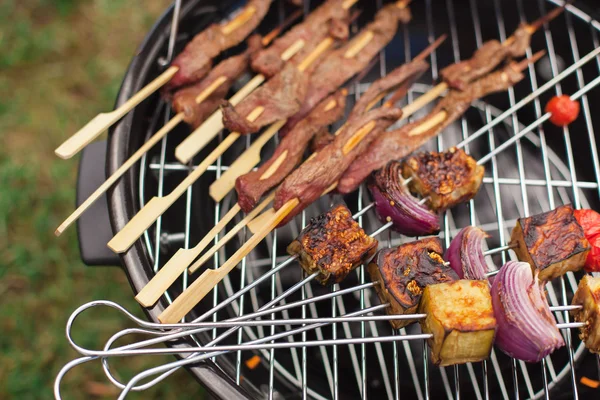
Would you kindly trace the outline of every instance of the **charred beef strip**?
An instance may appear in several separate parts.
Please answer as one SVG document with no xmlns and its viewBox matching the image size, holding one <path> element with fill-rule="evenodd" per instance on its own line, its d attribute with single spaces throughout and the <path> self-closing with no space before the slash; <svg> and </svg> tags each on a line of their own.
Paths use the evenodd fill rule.
<svg viewBox="0 0 600 400">
<path fill-rule="evenodd" d="M 369 24 L 351 41 L 328 55 L 318 66 L 311 75 L 308 92 L 301 110 L 291 118 L 282 130 L 283 136 L 300 121 L 319 103 L 327 96 L 336 90 L 347 81 L 366 67 L 376 54 L 388 44 L 396 34 L 399 22 L 408 23 L 411 18 L 410 10 L 406 7 L 400 7 L 395 3 L 384 6 L 376 15 L 374 21 Z M 356 54 L 347 54 L 356 44 L 372 35 L 371 40 Z"/>
<path fill-rule="evenodd" d="M 288 176 L 276 192 L 274 203 L 275 209 L 279 209 L 287 202 L 295 198 L 299 200 L 299 204 L 281 221 L 280 226 L 284 225 L 296 215 L 318 198 L 335 183 L 352 162 L 358 156 L 357 143 L 368 141 L 373 132 L 384 130 L 400 118 L 402 111 L 395 108 L 382 107 L 368 112 L 359 117 L 349 120 L 336 137 L 333 142 L 304 163 Z"/>
<path fill-rule="evenodd" d="M 461 149 L 453 148 L 443 152 L 424 152 L 407 158 L 403 164 L 403 175 L 405 179 L 411 178 L 408 188 L 417 193 L 423 198 L 427 198 L 427 204 L 432 211 L 441 212 L 473 198 L 479 190 L 483 181 L 485 169 Z"/>
<path fill-rule="evenodd" d="M 351 12 L 343 7 L 344 0 L 328 0 L 308 15 L 303 22 L 296 24 L 293 28 L 280 38 L 275 40 L 271 46 L 257 53 L 252 57 L 251 66 L 254 71 L 270 78 L 283 69 L 285 63 L 281 58 L 281 54 L 298 40 L 304 40 L 304 45 L 300 51 L 288 61 L 297 65 L 311 53 L 321 41 L 330 36 L 339 40 L 346 40 L 348 36 L 348 23 Z"/>
<path fill-rule="evenodd" d="M 339 283 L 355 268 L 370 259 L 377 249 L 378 241 L 368 235 L 352 217 L 352 213 L 343 205 L 338 205 L 327 212 L 313 218 L 296 239 L 288 246 L 287 250 L 290 255 L 298 255 L 301 266 L 309 275 L 318 272 L 317 280 L 324 285 L 332 283 Z"/>
<path fill-rule="evenodd" d="M 241 176 L 236 180 L 236 189 L 238 196 L 238 203 L 244 212 L 250 212 L 263 195 L 282 181 L 300 162 L 310 139 L 315 133 L 323 130 L 327 131 L 328 126 L 341 118 L 344 113 L 346 102 L 346 90 L 340 90 L 320 103 L 305 119 L 295 126 L 291 133 L 284 137 L 269 160 L 256 170 Z"/>
<path fill-rule="evenodd" d="M 453 122 L 462 116 L 470 106 L 473 101 L 492 93 L 506 90 L 521 80 L 523 76 L 513 64 L 493 73 L 474 82 L 464 91 L 451 90 L 426 117 L 406 125 L 399 129 L 381 133 L 371 144 L 353 163 L 344 174 L 338 185 L 337 190 L 344 194 L 354 191 L 368 176 L 371 172 L 384 167 L 390 161 L 403 158 L 437 135 Z M 444 118 L 438 118 L 441 114 Z"/>
<path fill-rule="evenodd" d="M 251 53 L 260 47 L 260 43 L 261 39 L 257 34 L 248 39 L 249 44 L 248 49 L 242 54 L 230 57 L 221 62 L 203 79 L 197 83 L 178 90 L 172 95 L 172 107 L 176 113 L 184 112 L 184 121 L 195 128 L 202 124 L 207 117 L 218 108 L 221 102 L 224 98 L 235 81 L 248 69 Z M 222 76 L 226 79 L 214 92 L 200 103 L 195 100 L 201 93 Z"/>
<path fill-rule="evenodd" d="M 459 279 L 455 272 L 448 266 L 444 266 L 444 261 L 441 255 L 443 253 L 441 243 L 438 238 L 429 238 L 401 245 L 397 248 L 391 248 L 380 250 L 369 264 L 368 269 L 371 280 L 378 283 L 375 288 L 381 302 L 391 304 L 386 309 L 387 315 L 397 315 L 412 314 L 416 312 L 424 289 L 429 285 L 455 281 Z M 399 329 L 416 321 L 414 320 L 390 320 L 393 329 Z"/>
<path fill-rule="evenodd" d="M 539 270 L 539 279 L 547 281 L 559 277 L 570 271 L 578 271 L 584 266 L 590 247 L 583 230 L 573 214 L 573 209 L 571 205 L 563 205 L 551 211 L 530 217 L 518 219 L 511 236 L 511 243 L 518 245 L 514 250 L 520 261 L 528 262 L 533 268 Z"/>
<path fill-rule="evenodd" d="M 212 66 L 212 59 L 225 50 L 234 47 L 243 41 L 259 24 L 266 14 L 273 0 L 248 0 L 245 7 L 240 12 L 240 14 L 250 15 L 247 21 L 228 34 L 222 31 L 224 24 L 213 24 L 203 31 L 198 34 L 188 43 L 183 51 L 172 61 L 172 66 L 176 66 L 180 69 L 177 72 L 165 87 L 167 91 L 174 89 L 181 86 L 190 84 L 204 77 L 209 71 Z"/>
<path fill-rule="evenodd" d="M 295 114 L 299 111 L 306 94 L 308 80 L 307 75 L 291 64 L 287 64 L 282 71 L 256 90 L 234 108 L 228 101 L 224 101 L 222 106 L 223 122 L 226 128 L 233 132 L 237 132 L 241 134 L 248 134 L 256 132 L 262 127 Z M 265 108 L 257 119 L 251 122 L 246 118 L 258 107 Z"/>
<path fill-rule="evenodd" d="M 466 90 L 469 84 L 494 70 L 504 61 L 508 59 L 524 56 L 526 51 L 530 44 L 531 34 L 526 25 L 521 25 L 513 34 L 514 40 L 509 44 L 503 44 L 496 40 L 491 40 L 484 43 L 474 54 L 472 58 L 449 66 L 441 70 L 440 74 L 442 78 L 451 88 L 459 90 Z"/>
</svg>

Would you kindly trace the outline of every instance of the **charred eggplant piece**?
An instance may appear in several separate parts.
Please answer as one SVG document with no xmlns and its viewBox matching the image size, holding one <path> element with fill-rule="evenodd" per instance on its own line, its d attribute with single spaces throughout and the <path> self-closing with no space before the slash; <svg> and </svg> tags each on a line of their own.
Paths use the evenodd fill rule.
<svg viewBox="0 0 600 400">
<path fill-rule="evenodd" d="M 377 240 L 369 236 L 365 232 L 353 218 L 348 208 L 339 204 L 327 212 L 313 218 L 300 234 L 287 248 L 289 255 L 298 255 L 301 266 L 308 274 L 319 273 L 317 280 L 324 285 L 331 283 L 339 283 L 355 268 L 370 259 L 376 251 L 378 244 Z"/>
<path fill-rule="evenodd" d="M 586 274 L 580 282 L 572 302 L 573 305 L 581 305 L 583 309 L 572 311 L 575 321 L 587 323 L 585 327 L 580 328 L 580 337 L 589 351 L 596 354 L 600 353 L 600 277 L 594 277 Z"/>
<path fill-rule="evenodd" d="M 511 243 L 519 245 L 514 250 L 520 261 L 527 262 L 535 269 L 539 270 L 539 279 L 546 281 L 559 277 L 567 272 L 580 270 L 585 264 L 590 248 L 589 243 L 585 237 L 583 229 L 579 224 L 573 214 L 573 209 L 571 205 L 563 205 L 554 210 L 527 218 L 520 218 L 512 232 Z"/>
<path fill-rule="evenodd" d="M 427 314 L 425 319 L 420 320 L 422 331 L 434 335 L 428 341 L 434 364 L 444 366 L 481 361 L 488 358 L 493 346 L 496 330 L 496 324 L 488 281 L 480 280 L 460 280 L 454 282 L 429 285 L 425 289 L 417 312 Z"/>
<path fill-rule="evenodd" d="M 389 315 L 397 315 L 412 314 L 416 312 L 424 289 L 428 285 L 458 280 L 458 276 L 449 266 L 445 266 L 442 257 L 442 248 L 439 238 L 429 238 L 402 245 L 397 248 L 385 249 L 379 251 L 373 260 L 368 266 L 368 270 L 371 280 L 378 283 L 375 287 L 381 302 L 391 304 L 386 310 Z M 410 324 L 416 320 L 390 320 L 393 329 L 399 329 Z"/>
<path fill-rule="evenodd" d="M 412 177 L 409 186 L 411 190 L 428 199 L 427 203 L 433 211 L 442 212 L 458 204 L 472 199 L 480 189 L 484 174 L 484 168 L 462 150 L 453 147 L 443 152 L 424 152 L 407 158 L 403 165 L 403 176 L 407 179 Z"/>
</svg>

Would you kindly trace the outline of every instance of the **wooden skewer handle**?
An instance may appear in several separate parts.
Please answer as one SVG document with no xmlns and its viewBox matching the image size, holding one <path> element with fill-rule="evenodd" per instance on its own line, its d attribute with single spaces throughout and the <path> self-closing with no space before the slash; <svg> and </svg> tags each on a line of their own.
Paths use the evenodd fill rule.
<svg viewBox="0 0 600 400">
<path fill-rule="evenodd" d="M 235 182 L 239 176 L 249 172 L 255 166 L 261 161 L 260 154 L 261 150 L 264 146 L 285 124 L 287 120 L 283 120 L 274 123 L 262 134 L 257 138 L 247 150 L 232 163 L 228 170 L 217 180 L 210 185 L 209 190 L 210 196 L 217 202 L 221 201 L 235 186 Z"/>
<path fill-rule="evenodd" d="M 84 147 L 90 143 L 113 124 L 123 117 L 127 113 L 136 106 L 169 81 L 180 68 L 172 66 L 139 91 L 121 106 L 112 112 L 99 114 L 95 117 L 82 128 L 62 144 L 55 150 L 55 154 L 63 159 L 68 159 L 75 155 Z"/>
<path fill-rule="evenodd" d="M 293 199 L 289 201 L 276 212 L 269 224 L 266 224 L 261 231 L 255 234 L 226 261 L 220 268 L 213 270 L 207 270 L 197 279 L 166 309 L 157 317 L 161 323 L 175 323 L 179 321 L 215 287 L 243 258 L 279 224 L 291 210 L 299 204 L 299 199 Z"/>
<path fill-rule="evenodd" d="M 138 294 L 135 298 L 143 307 L 152 307 L 158 300 L 175 281 L 206 247 L 210 242 L 240 211 L 240 207 L 236 204 L 195 247 L 188 249 L 179 249 L 176 253 L 155 275 Z"/>
</svg>

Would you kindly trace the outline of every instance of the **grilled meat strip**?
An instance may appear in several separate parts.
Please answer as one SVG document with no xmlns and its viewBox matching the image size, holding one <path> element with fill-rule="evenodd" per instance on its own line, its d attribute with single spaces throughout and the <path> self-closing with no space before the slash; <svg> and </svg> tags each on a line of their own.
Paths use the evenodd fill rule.
<svg viewBox="0 0 600 400">
<path fill-rule="evenodd" d="M 583 229 L 579 224 L 573 214 L 573 209 L 571 205 L 563 205 L 551 211 L 526 218 L 519 218 L 511 236 L 511 242 L 518 245 L 514 250 L 520 261 L 528 262 L 533 268 L 539 270 L 539 278 L 547 281 L 563 275 L 569 271 L 578 271 L 583 267 L 590 249 L 589 243 L 585 236 Z"/>
<path fill-rule="evenodd" d="M 234 108 L 228 101 L 224 101 L 222 107 L 224 125 L 231 131 L 246 134 L 257 132 L 261 127 L 286 118 L 299 111 L 306 94 L 308 81 L 307 75 L 300 71 L 293 64 L 287 64 L 282 71 L 256 90 Z M 256 107 L 264 107 L 264 110 L 256 120 L 250 123 L 247 118 Z"/>
<path fill-rule="evenodd" d="M 184 121 L 195 128 L 201 125 L 207 117 L 217 109 L 233 84 L 248 68 L 251 54 L 255 49 L 259 48 L 261 39 L 257 34 L 248 39 L 249 45 L 248 50 L 239 55 L 233 56 L 221 62 L 202 80 L 190 86 L 185 87 L 176 91 L 172 97 L 172 107 L 176 113 L 184 112 Z M 224 76 L 226 79 L 214 92 L 199 104 L 196 99 L 200 94 L 218 79 Z"/>
<path fill-rule="evenodd" d="M 383 49 L 395 36 L 399 22 L 408 23 L 411 18 L 410 10 L 406 8 L 400 8 L 393 2 L 387 5 L 378 11 L 373 22 L 369 24 L 351 41 L 328 55 L 318 66 L 311 75 L 308 92 L 301 110 L 291 118 L 282 130 L 283 136 L 309 113 L 320 101 L 333 92 L 353 76 L 365 68 L 377 53 Z M 355 55 L 351 57 L 346 57 L 346 53 L 359 41 L 371 33 L 373 36 L 368 43 Z"/>
<path fill-rule="evenodd" d="M 403 164 L 403 175 L 405 179 L 412 178 L 408 186 L 411 190 L 421 195 L 422 198 L 428 198 L 427 203 L 430 209 L 436 212 L 441 212 L 473 198 L 481 187 L 485 170 L 483 166 L 477 165 L 476 161 L 462 150 L 453 147 L 443 152 L 424 152 L 407 158 Z"/>
<path fill-rule="evenodd" d="M 344 194 L 354 191 L 368 176 L 371 172 L 383 167 L 390 161 L 403 158 L 421 146 L 431 138 L 436 136 L 448 126 L 462 116 L 474 100 L 495 92 L 504 91 L 523 79 L 523 75 L 511 66 L 507 66 L 503 70 L 495 72 L 470 84 L 465 91 L 451 90 L 426 117 L 406 125 L 399 129 L 381 133 L 373 142 L 353 163 L 344 174 L 338 185 L 337 190 Z M 437 117 L 440 112 L 445 112 L 445 118 L 438 121 Z"/>
<path fill-rule="evenodd" d="M 276 192 L 273 206 L 278 209 L 291 199 L 297 198 L 300 202 L 283 220 L 279 226 L 282 226 L 318 198 L 339 179 L 341 175 L 358 154 L 357 150 L 358 146 L 354 145 L 357 140 L 368 141 L 371 133 L 385 129 L 399 119 L 402 113 L 400 109 L 384 107 L 367 112 L 359 117 L 349 120 L 336 137 L 333 142 L 304 163 L 288 176 Z"/>
<path fill-rule="evenodd" d="M 172 61 L 172 66 L 176 66 L 180 69 L 167 84 L 165 88 L 168 91 L 178 87 L 192 83 L 204 77 L 209 71 L 212 65 L 212 59 L 225 50 L 234 47 L 243 41 L 258 25 L 262 21 L 270 6 L 273 0 L 248 0 L 246 6 L 240 11 L 241 13 L 254 12 L 244 24 L 228 34 L 222 32 L 223 24 L 213 24 L 203 31 L 198 34 L 188 43 L 183 51 Z"/>
<path fill-rule="evenodd" d="M 444 266 L 444 261 L 441 255 L 443 253 L 440 240 L 436 238 L 429 238 L 401 245 L 397 248 L 384 249 L 379 251 L 368 266 L 368 271 L 372 281 L 378 282 L 375 288 L 381 302 L 391 304 L 386 309 L 387 315 L 399 315 L 415 313 L 424 290 L 426 286 L 434 284 L 455 281 L 459 279 L 455 272 L 448 266 Z M 416 321 L 414 320 L 389 320 L 394 329 L 399 329 Z"/>
<path fill-rule="evenodd" d="M 504 61 L 508 59 L 524 56 L 530 44 L 531 35 L 528 30 L 526 25 L 521 25 L 513 34 L 514 39 L 511 43 L 507 45 L 495 40 L 491 40 L 484 43 L 474 54 L 472 58 L 449 66 L 441 70 L 440 74 L 443 80 L 452 88 L 460 90 L 466 90 L 469 84 L 492 71 Z"/>
<path fill-rule="evenodd" d="M 235 187 L 238 195 L 238 203 L 244 212 L 249 212 L 266 192 L 281 182 L 300 162 L 308 144 L 312 136 L 319 131 L 327 131 L 328 126 L 341 118 L 344 113 L 346 102 L 346 93 L 343 89 L 319 103 L 317 107 L 286 136 L 282 139 L 271 158 L 255 171 L 250 172 L 237 178 Z"/>
<path fill-rule="evenodd" d="M 330 36 L 339 40 L 345 40 L 349 37 L 348 26 L 350 11 L 343 7 L 344 0 L 328 0 L 307 16 L 304 21 L 296 25 L 284 35 L 273 42 L 271 46 L 257 53 L 252 57 L 251 66 L 253 70 L 269 78 L 273 76 L 281 70 L 286 62 L 281 59 L 281 54 L 298 40 L 304 40 L 304 45 L 300 51 L 288 61 L 297 65 L 311 53 L 321 41 Z M 314 69 L 316 63 L 312 63 Z"/>
<path fill-rule="evenodd" d="M 309 275 L 318 272 L 317 280 L 324 285 L 331 283 L 339 283 L 355 268 L 370 259 L 377 249 L 378 241 L 368 235 L 352 217 L 352 213 L 343 205 L 338 205 L 327 212 L 313 218 L 296 239 L 288 246 L 287 250 L 290 255 L 298 255 L 301 266 Z"/>
</svg>

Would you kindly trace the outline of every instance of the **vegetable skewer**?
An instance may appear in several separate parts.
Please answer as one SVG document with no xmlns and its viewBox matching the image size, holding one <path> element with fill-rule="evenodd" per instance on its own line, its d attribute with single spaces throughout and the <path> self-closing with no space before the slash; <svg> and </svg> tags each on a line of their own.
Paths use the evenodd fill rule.
<svg viewBox="0 0 600 400">
<path fill-rule="evenodd" d="M 213 24 L 194 38 L 198 42 L 193 44 L 177 57 L 169 68 L 115 110 L 108 113 L 100 113 L 56 149 L 55 154 L 61 158 L 66 159 L 70 158 L 92 141 L 136 106 L 164 85 L 175 80 L 188 83 L 201 79 L 210 69 L 211 60 L 223 51 L 238 44 L 255 29 L 262 20 L 269 8 L 272 0 L 250 0 L 241 12 L 230 21 L 220 25 Z M 218 42 L 207 44 L 206 35 L 215 36 L 214 40 L 221 38 Z M 189 76 L 184 78 L 183 66 Z M 187 67 L 182 63 L 193 64 Z M 236 35 L 232 35 L 235 31 Z"/>
</svg>

